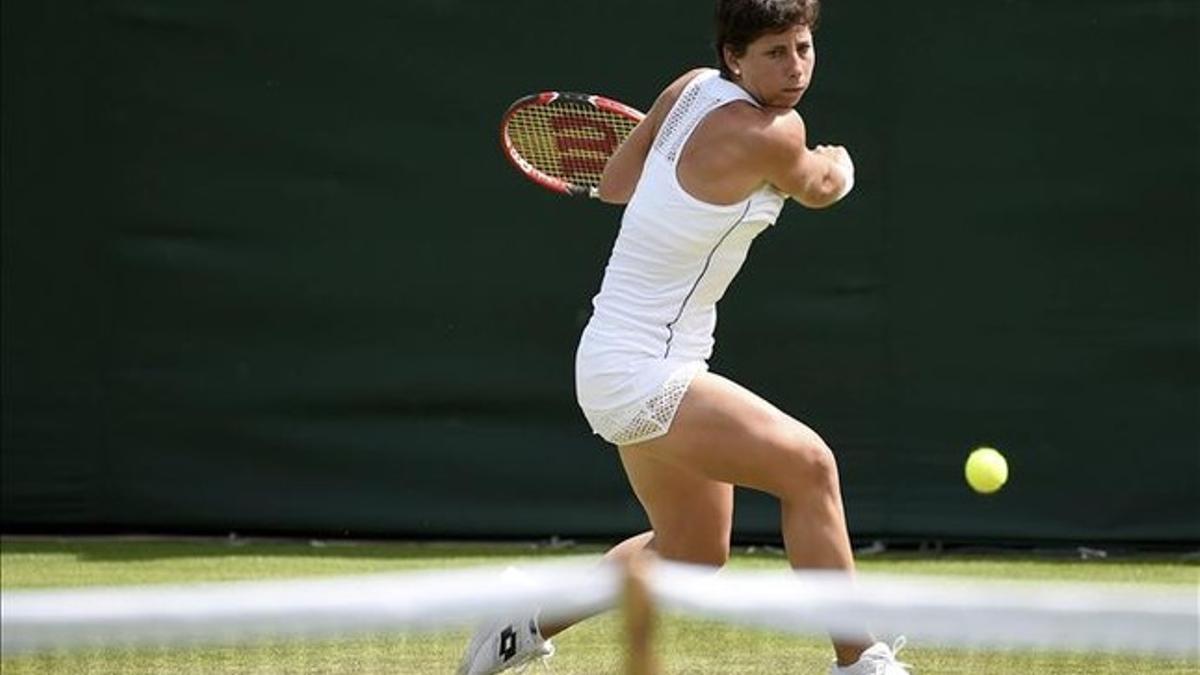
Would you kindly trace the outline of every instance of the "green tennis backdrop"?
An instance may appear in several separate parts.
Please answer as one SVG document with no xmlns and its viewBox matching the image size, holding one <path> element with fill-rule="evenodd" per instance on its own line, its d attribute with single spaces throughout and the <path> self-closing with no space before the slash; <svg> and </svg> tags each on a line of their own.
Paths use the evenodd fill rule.
<svg viewBox="0 0 1200 675">
<path fill-rule="evenodd" d="M 2 522 L 4 531 L 276 532 L 418 537 L 609 537 L 645 526 L 613 452 L 591 434 L 573 401 L 573 351 L 618 225 L 619 209 L 544 193 L 512 171 L 499 153 L 496 123 L 511 99 L 543 88 L 598 92 L 643 108 L 680 71 L 711 62 L 709 2 L 419 0 L 340 3 L 153 0 L 5 0 L 3 6 Z M 853 535 L 897 540 L 1191 542 L 1200 541 L 1200 254 L 1198 250 L 1198 4 L 1192 0 L 829 2 L 818 35 L 818 79 L 802 106 L 813 142 L 845 142 L 857 160 L 859 188 L 845 204 L 817 213 L 792 205 L 760 240 L 723 304 L 713 369 L 740 381 L 819 430 L 839 454 Z M 991 498 L 972 495 L 961 477 L 966 452 L 983 443 L 1003 449 L 1012 464 L 1011 484 Z M 738 538 L 772 538 L 779 517 L 770 500 L 748 493 L 737 514 Z"/>
</svg>

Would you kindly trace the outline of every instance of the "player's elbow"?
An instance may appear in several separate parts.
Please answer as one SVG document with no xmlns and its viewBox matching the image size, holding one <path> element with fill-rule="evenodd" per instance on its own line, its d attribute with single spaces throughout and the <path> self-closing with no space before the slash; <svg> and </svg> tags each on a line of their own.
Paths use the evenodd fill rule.
<svg viewBox="0 0 1200 675">
<path fill-rule="evenodd" d="M 624 180 L 616 173 L 606 169 L 602 175 L 597 188 L 597 197 L 604 202 L 619 205 L 627 204 L 632 196 L 634 186 L 630 181 Z"/>
<path fill-rule="evenodd" d="M 837 199 L 830 197 L 820 197 L 812 195 L 800 195 L 793 198 L 807 208 L 816 210 L 826 208 L 836 203 Z"/>
<path fill-rule="evenodd" d="M 623 189 L 619 186 L 615 185 L 610 181 L 601 180 L 597 189 L 597 195 L 598 199 L 606 203 L 620 205 L 627 204 L 631 196 L 632 191 Z"/>
<path fill-rule="evenodd" d="M 839 201 L 841 194 L 841 185 L 834 182 L 834 180 L 826 179 L 810 186 L 800 194 L 792 197 L 804 206 L 811 209 L 824 209 Z"/>
<path fill-rule="evenodd" d="M 809 184 L 795 199 L 805 206 L 812 209 L 821 209 L 826 208 L 838 202 L 849 193 L 853 186 L 853 180 L 852 173 L 842 170 L 831 170 L 820 179 Z"/>
</svg>

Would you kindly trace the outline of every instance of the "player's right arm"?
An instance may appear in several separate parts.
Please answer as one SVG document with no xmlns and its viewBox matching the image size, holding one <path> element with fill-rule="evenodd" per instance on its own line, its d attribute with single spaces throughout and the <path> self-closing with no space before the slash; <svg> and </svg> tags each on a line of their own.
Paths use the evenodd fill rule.
<svg viewBox="0 0 1200 675">
<path fill-rule="evenodd" d="M 614 204 L 628 203 L 640 178 L 644 163 L 663 120 L 688 82 L 704 69 L 693 69 L 676 80 L 661 93 L 645 117 L 633 130 L 605 165 L 598 188 L 598 196 L 602 201 Z"/>
<path fill-rule="evenodd" d="M 821 145 L 809 150 L 806 144 L 806 129 L 802 119 L 794 110 L 779 112 L 764 130 L 760 140 L 763 144 L 766 180 L 780 190 L 809 208 L 823 208 L 834 204 L 846 195 L 853 185 L 853 164 L 845 147 L 834 145 Z"/>
</svg>

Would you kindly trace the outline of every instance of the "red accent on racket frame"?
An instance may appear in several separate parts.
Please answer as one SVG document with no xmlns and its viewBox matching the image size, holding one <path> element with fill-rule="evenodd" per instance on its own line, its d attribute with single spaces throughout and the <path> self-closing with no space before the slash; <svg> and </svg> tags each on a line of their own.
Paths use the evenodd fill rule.
<svg viewBox="0 0 1200 675">
<path fill-rule="evenodd" d="M 549 105 L 559 99 L 590 105 L 595 108 L 625 117 L 639 123 L 645 115 L 637 110 L 614 100 L 600 96 L 551 91 L 525 96 L 514 102 L 506 112 L 501 121 L 501 144 L 504 154 L 515 168 L 535 183 L 555 192 L 572 196 L 594 196 L 593 189 L 551 176 L 539 170 L 522 157 L 515 147 L 508 133 L 509 122 L 516 112 L 528 106 Z M 565 174 L 590 173 L 601 173 L 607 159 L 567 154 L 571 149 L 582 149 L 611 155 L 616 149 L 620 142 L 613 128 L 598 121 L 572 115 L 566 112 L 562 115 L 551 117 L 551 125 L 557 130 L 570 128 L 579 129 L 584 128 L 598 131 L 603 137 L 591 139 L 554 135 L 556 147 L 564 153 L 560 166 Z"/>
</svg>

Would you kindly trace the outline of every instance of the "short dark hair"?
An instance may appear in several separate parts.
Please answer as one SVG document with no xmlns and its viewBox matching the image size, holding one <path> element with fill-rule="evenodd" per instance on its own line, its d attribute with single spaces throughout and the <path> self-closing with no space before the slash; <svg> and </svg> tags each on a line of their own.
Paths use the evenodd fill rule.
<svg viewBox="0 0 1200 675">
<path fill-rule="evenodd" d="M 797 25 L 804 25 L 815 32 L 818 23 L 820 7 L 819 0 L 718 0 L 715 15 L 716 37 L 715 45 L 719 68 L 723 77 L 733 79 L 724 57 L 724 48 L 729 47 L 738 56 L 743 55 L 749 44 L 763 35 L 782 31 Z"/>
</svg>

